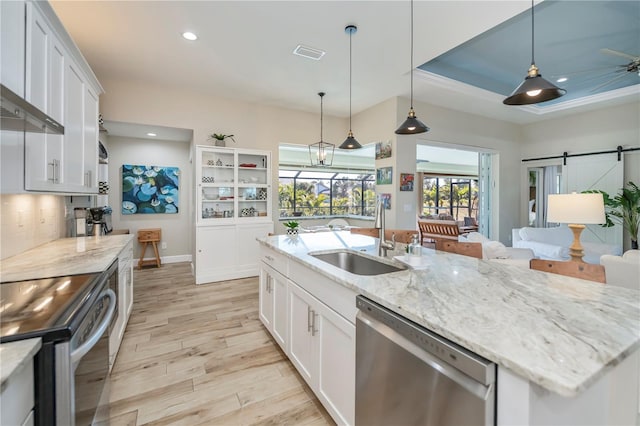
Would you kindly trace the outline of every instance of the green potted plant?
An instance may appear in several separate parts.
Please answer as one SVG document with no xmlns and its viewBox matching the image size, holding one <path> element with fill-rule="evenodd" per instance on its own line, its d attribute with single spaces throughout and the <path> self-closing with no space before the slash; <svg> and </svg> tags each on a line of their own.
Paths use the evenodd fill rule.
<svg viewBox="0 0 640 426">
<path fill-rule="evenodd" d="M 219 146 L 224 147 L 225 145 L 225 141 L 226 139 L 230 139 L 235 143 L 234 135 L 228 135 L 222 134 L 214 133 L 210 135 L 209 134 L 209 139 L 213 139 L 215 144 L 215 146 Z"/>
<path fill-rule="evenodd" d="M 640 188 L 631 181 L 616 195 L 612 198 L 604 191 L 597 190 L 589 191 L 584 191 L 591 193 L 601 193 L 603 196 L 605 207 L 606 223 L 602 226 L 610 227 L 617 223 L 622 224 L 623 228 L 629 233 L 631 240 L 631 249 L 638 249 L 638 236 L 640 225 Z"/>
<path fill-rule="evenodd" d="M 286 230 L 287 235 L 296 236 L 298 233 L 299 222 L 295 221 L 288 221 L 283 224 L 287 229 Z"/>
</svg>

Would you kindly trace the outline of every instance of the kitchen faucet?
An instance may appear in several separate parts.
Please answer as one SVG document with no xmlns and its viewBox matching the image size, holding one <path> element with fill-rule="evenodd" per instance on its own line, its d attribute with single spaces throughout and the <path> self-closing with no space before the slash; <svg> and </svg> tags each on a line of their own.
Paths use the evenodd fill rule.
<svg viewBox="0 0 640 426">
<path fill-rule="evenodd" d="M 387 250 L 395 250 L 395 234 L 392 235 L 392 240 L 390 241 L 385 240 L 385 215 L 382 200 L 378 200 L 376 205 L 375 216 L 375 221 L 374 228 L 379 229 L 378 256 L 385 257 L 387 256 Z"/>
</svg>

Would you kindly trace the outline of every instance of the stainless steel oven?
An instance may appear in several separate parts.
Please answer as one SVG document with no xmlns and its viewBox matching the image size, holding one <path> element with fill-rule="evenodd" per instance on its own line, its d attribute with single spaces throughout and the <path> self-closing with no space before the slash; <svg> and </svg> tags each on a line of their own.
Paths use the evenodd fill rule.
<svg viewBox="0 0 640 426">
<path fill-rule="evenodd" d="M 359 310 L 356 320 L 356 408 L 355 423 L 359 425 L 421 425 L 426 426 L 495 425 L 495 397 L 496 375 L 495 364 L 359 295 L 356 302 Z"/>
<path fill-rule="evenodd" d="M 0 284 L 0 297 L 4 311 L 0 321 L 0 342 L 7 342 L 35 337 L 42 338 L 42 347 L 34 359 L 35 397 L 35 423 L 39 425 L 84 426 L 91 424 L 97 411 L 109 372 L 109 328 L 114 319 L 118 301 L 116 295 L 110 287 L 110 277 L 117 276 L 117 260 L 103 273 L 67 276 Z"/>
</svg>

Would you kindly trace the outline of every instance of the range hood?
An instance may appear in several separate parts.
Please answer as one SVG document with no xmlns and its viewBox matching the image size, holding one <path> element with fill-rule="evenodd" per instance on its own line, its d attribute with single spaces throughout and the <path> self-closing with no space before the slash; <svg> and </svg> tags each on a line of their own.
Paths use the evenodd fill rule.
<svg viewBox="0 0 640 426">
<path fill-rule="evenodd" d="M 23 131 L 33 133 L 64 134 L 64 127 L 59 123 L 41 111 L 36 107 L 0 83 L 0 129 L 4 130 Z"/>
</svg>

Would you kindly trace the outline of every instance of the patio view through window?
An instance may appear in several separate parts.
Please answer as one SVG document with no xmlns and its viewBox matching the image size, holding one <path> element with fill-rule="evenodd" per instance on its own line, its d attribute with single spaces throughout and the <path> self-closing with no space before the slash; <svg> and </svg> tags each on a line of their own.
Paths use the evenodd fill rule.
<svg viewBox="0 0 640 426">
<path fill-rule="evenodd" d="M 454 220 L 462 221 L 466 217 L 470 217 L 478 219 L 478 179 L 424 176 L 423 181 L 423 204 L 422 215 L 429 215 L 448 214 L 452 216 Z"/>
<path fill-rule="evenodd" d="M 319 171 L 287 170 L 279 169 L 279 217 L 306 216 L 343 216 L 347 215 L 368 216 L 373 216 L 375 208 L 375 177 L 373 173 L 347 173 L 332 171 L 323 172 Z"/>
</svg>

